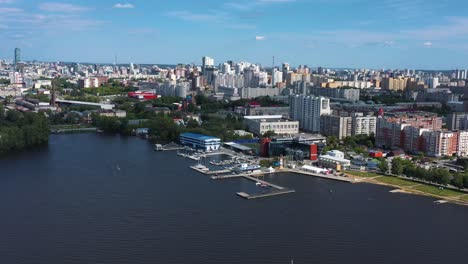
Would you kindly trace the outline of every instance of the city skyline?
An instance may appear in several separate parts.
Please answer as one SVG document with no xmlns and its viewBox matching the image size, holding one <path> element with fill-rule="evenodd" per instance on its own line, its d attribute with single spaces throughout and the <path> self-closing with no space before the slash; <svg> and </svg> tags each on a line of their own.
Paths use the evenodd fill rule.
<svg viewBox="0 0 468 264">
<path fill-rule="evenodd" d="M 376 4 L 366 0 L 341 1 L 299 0 L 212 1 L 197 2 L 183 1 L 177 5 L 167 2 L 156 3 L 138 0 L 127 1 L 46 1 L 0 0 L 0 36 L 9 40 L 2 45 L 0 58 L 14 60 L 12 50 L 21 48 L 23 60 L 112 63 L 116 54 L 120 63 L 155 64 L 200 63 L 201 56 L 209 56 L 215 59 L 216 64 L 227 60 L 250 61 L 267 66 L 271 65 L 272 56 L 276 56 L 277 66 L 282 62 L 288 62 L 292 65 L 306 64 L 312 67 L 321 66 L 333 68 L 407 68 L 434 70 L 450 70 L 468 67 L 468 17 L 464 16 L 468 8 L 459 1 L 450 1 L 443 3 L 436 1 L 416 1 L 386 0 Z"/>
</svg>

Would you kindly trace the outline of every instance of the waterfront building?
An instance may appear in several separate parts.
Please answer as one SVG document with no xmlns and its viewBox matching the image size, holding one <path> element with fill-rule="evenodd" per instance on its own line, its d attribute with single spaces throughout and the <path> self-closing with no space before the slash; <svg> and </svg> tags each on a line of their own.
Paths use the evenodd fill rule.
<svg viewBox="0 0 468 264">
<path fill-rule="evenodd" d="M 199 149 L 204 151 L 207 152 L 217 150 L 220 148 L 221 144 L 221 139 L 214 137 L 193 133 L 184 133 L 180 135 L 180 143 L 183 145 L 188 146 L 195 149 Z"/>
<path fill-rule="evenodd" d="M 384 147 L 388 148 L 397 147 L 403 148 L 405 137 L 404 127 L 411 126 L 422 129 L 437 130 L 442 130 L 442 118 L 437 116 L 436 114 L 424 112 L 419 113 L 414 113 L 410 114 L 404 113 L 394 114 L 390 116 L 380 117 L 377 118 L 376 137 L 376 145 L 379 147 Z"/>
<path fill-rule="evenodd" d="M 244 116 L 244 122 L 248 128 L 248 130 L 256 135 L 260 136 L 264 134 L 269 131 L 271 131 L 278 135 L 288 135 L 297 134 L 299 131 L 299 121 L 292 121 L 288 119 L 284 118 L 280 115 L 272 115 L 268 116 L 264 115 L 264 116 Z"/>
<path fill-rule="evenodd" d="M 326 155 L 321 155 L 319 158 L 319 164 L 324 167 L 339 171 L 346 170 L 351 166 L 351 161 L 347 159 L 344 158 L 344 153 L 340 151 L 336 150 L 331 150 L 333 151 L 328 151 Z"/>
<path fill-rule="evenodd" d="M 260 153 L 262 157 L 271 157 L 286 156 L 291 157 L 295 160 L 306 160 L 317 161 L 319 152 L 320 154 L 326 145 L 326 138 L 321 135 L 313 134 L 299 134 L 292 136 L 285 136 L 269 138 L 263 138 L 260 142 Z"/>
<path fill-rule="evenodd" d="M 302 129 L 313 132 L 320 132 L 320 117 L 323 115 L 327 115 L 331 114 L 330 103 L 329 98 L 300 95 L 294 95 L 290 97 L 290 117 L 294 120 L 299 121 L 300 127 Z"/>
</svg>

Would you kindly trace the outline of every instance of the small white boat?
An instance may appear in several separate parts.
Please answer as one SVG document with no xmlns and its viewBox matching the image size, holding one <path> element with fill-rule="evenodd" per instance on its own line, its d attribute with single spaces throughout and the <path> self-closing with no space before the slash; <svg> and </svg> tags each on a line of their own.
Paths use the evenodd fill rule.
<svg viewBox="0 0 468 264">
<path fill-rule="evenodd" d="M 262 184 L 260 182 L 256 182 L 256 186 L 260 186 Z"/>
</svg>

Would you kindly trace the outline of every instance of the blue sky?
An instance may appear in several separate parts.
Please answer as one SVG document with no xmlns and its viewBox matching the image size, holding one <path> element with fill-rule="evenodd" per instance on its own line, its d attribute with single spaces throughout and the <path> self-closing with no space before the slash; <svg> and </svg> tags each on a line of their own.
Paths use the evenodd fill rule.
<svg viewBox="0 0 468 264">
<path fill-rule="evenodd" d="M 12 59 L 14 47 L 21 47 L 24 60 L 112 62 L 116 53 L 120 63 L 156 63 L 167 64 L 200 62 L 203 55 L 215 58 L 216 63 L 230 59 L 237 61 L 249 61 L 270 65 L 273 54 L 278 62 L 288 62 L 294 65 L 305 64 L 311 66 L 393 68 L 442 69 L 468 68 L 468 4 L 462 0 L 435 1 L 431 0 L 263 0 L 182 0 L 177 1 L 157 0 L 78 0 L 74 1 L 58 0 L 0 0 L 0 58 Z"/>
</svg>

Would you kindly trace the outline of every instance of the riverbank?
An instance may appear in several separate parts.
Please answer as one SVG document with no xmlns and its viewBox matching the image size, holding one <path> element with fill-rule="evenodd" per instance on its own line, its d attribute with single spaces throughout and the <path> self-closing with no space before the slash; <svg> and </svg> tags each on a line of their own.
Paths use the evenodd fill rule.
<svg viewBox="0 0 468 264">
<path fill-rule="evenodd" d="M 364 182 L 372 184 L 381 185 L 395 188 L 400 191 L 393 191 L 396 193 L 403 193 L 416 195 L 427 196 L 435 198 L 457 204 L 462 205 L 468 206 L 468 193 L 447 189 L 439 189 L 438 187 L 418 182 L 413 181 L 390 176 L 387 176 L 375 173 L 361 172 L 354 172 L 348 171 L 344 172 L 349 176 L 347 177 L 352 177 L 356 179 L 356 181 Z"/>
</svg>

